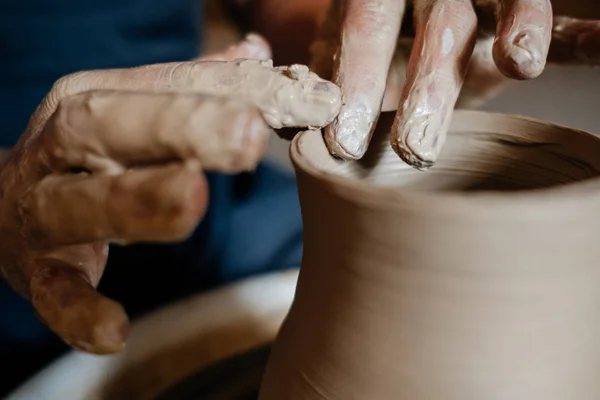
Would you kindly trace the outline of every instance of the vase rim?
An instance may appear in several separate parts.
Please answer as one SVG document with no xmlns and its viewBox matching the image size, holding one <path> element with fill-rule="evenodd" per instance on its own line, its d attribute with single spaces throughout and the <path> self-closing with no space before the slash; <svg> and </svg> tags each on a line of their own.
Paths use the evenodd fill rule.
<svg viewBox="0 0 600 400">
<path fill-rule="evenodd" d="M 315 165 L 314 155 L 305 153 L 302 149 L 303 141 L 310 135 L 321 134 L 320 130 L 309 130 L 298 133 L 293 139 L 290 146 L 290 158 L 297 173 L 305 174 L 318 181 L 343 190 L 348 193 L 355 193 L 359 198 L 361 193 L 374 197 L 382 198 L 421 201 L 467 201 L 471 203 L 502 203 L 519 201 L 536 202 L 543 199 L 544 203 L 548 203 L 548 197 L 552 196 L 552 202 L 580 200 L 584 197 L 600 197 L 600 175 L 581 180 L 551 186 L 511 191 L 494 190 L 476 191 L 445 190 L 441 191 L 431 190 L 411 190 L 400 187 L 387 186 L 352 177 L 343 176 L 326 170 Z M 542 124 L 550 128 L 574 135 L 583 135 L 590 139 L 600 142 L 600 138 L 588 132 L 553 123 L 543 121 L 533 118 L 516 115 L 481 111 L 458 110 L 454 112 L 453 119 L 472 120 L 479 120 L 503 118 L 507 121 L 515 121 L 526 123 Z M 324 138 L 321 145 L 326 148 Z"/>
</svg>

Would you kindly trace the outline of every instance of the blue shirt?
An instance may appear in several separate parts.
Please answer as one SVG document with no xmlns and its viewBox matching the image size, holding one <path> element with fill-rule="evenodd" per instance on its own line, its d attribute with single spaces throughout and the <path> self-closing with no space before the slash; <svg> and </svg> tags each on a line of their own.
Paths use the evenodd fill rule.
<svg viewBox="0 0 600 400">
<path fill-rule="evenodd" d="M 197 55 L 200 49 L 201 32 L 199 28 L 202 8 L 199 0 L 29 0 L 0 0 L 0 126 L 2 130 L 0 137 L 0 146 L 8 146 L 15 143 L 33 111 L 57 79 L 67 74 L 81 70 L 137 66 L 145 64 L 173 61 L 189 60 Z"/>
<path fill-rule="evenodd" d="M 199 55 L 201 38 L 200 24 L 203 8 L 200 0 L 0 0 L 0 147 L 12 146 L 18 139 L 31 114 L 58 78 L 73 72 L 90 69 L 130 67 L 154 63 L 189 60 Z M 295 184 L 292 177 L 267 164 L 261 164 L 255 173 L 236 175 L 208 174 L 211 197 L 208 213 L 192 237 L 183 243 L 168 245 L 143 244 L 127 247 L 112 247 L 107 268 L 100 286 L 102 292 L 122 302 L 130 314 L 134 317 L 166 302 L 191 293 L 259 273 L 299 265 L 302 247 L 301 222 Z M 20 366 L 12 364 L 0 380 L 0 396 L 67 348 L 37 320 L 29 303 L 15 294 L 7 284 L 0 279 L 0 360 L 21 360 Z"/>
</svg>

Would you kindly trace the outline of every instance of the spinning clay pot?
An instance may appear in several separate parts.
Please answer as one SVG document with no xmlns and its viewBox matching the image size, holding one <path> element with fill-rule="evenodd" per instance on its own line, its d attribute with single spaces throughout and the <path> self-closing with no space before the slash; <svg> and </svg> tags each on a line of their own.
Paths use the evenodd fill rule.
<svg viewBox="0 0 600 400">
<path fill-rule="evenodd" d="M 295 298 L 271 354 L 259 399 L 265 400 L 600 400 L 600 139 L 586 133 L 520 117 L 461 111 L 454 114 L 451 130 L 438 163 L 425 173 L 404 165 L 390 149 L 388 135 L 394 115 L 382 114 L 369 153 L 363 160 L 351 162 L 331 158 L 319 131 L 308 131 L 295 137 L 290 152 L 296 169 L 304 224 L 304 256 Z"/>
</svg>

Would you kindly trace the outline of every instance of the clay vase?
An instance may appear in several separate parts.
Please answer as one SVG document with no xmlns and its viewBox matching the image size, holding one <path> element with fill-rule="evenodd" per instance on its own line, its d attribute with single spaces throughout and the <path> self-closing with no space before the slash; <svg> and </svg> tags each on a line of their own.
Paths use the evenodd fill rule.
<svg viewBox="0 0 600 400">
<path fill-rule="evenodd" d="M 276 340 L 263 381 L 260 400 L 600 400 L 600 140 L 590 134 L 519 117 L 464 111 L 454 114 L 451 131 L 439 162 L 425 173 L 405 166 L 391 150 L 387 139 L 393 115 L 382 115 L 370 152 L 362 161 L 346 162 L 330 158 L 320 132 L 304 132 L 294 139 L 290 153 L 296 169 L 304 224 L 304 256 L 294 301 Z"/>
</svg>

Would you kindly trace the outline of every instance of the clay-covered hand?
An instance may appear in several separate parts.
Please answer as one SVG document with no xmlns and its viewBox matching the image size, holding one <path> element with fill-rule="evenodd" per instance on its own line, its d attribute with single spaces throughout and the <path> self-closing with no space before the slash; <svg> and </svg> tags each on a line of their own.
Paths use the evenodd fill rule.
<svg viewBox="0 0 600 400">
<path fill-rule="evenodd" d="M 596 66 L 600 65 L 600 20 L 596 19 L 600 14 L 600 3 L 595 6 L 582 4 L 590 0 L 577 0 L 567 1 L 557 0 L 552 3 L 554 8 L 568 15 L 587 15 L 590 19 L 579 19 L 569 16 L 555 15 L 553 19 L 552 36 L 546 62 L 550 64 L 561 65 Z M 511 79 L 502 73 L 494 61 L 494 48 L 496 24 L 494 15 L 497 8 L 497 0 L 477 0 L 475 9 L 479 18 L 479 34 L 470 61 L 463 86 L 455 108 L 475 108 L 480 106 L 507 86 Z M 407 65 L 414 41 L 413 35 L 405 30 L 406 23 L 403 27 L 404 32 L 398 40 L 395 54 L 389 70 L 382 111 L 392 111 L 397 109 L 406 77 Z"/>
<path fill-rule="evenodd" d="M 590 0 L 553 0 L 552 4 L 555 11 L 552 28 L 550 45 L 547 57 L 547 64 L 563 65 L 600 66 L 600 3 L 594 6 Z M 468 69 L 465 81 L 457 103 L 457 107 L 466 108 L 478 107 L 505 87 L 511 81 L 508 77 L 502 74 L 494 62 L 494 39 L 496 0 L 476 0 L 476 10 L 479 17 L 479 36 Z M 583 16 L 587 19 L 579 19 L 572 16 Z M 392 95 L 392 91 L 387 91 L 386 96 L 387 103 L 388 93 Z M 389 96 L 389 101 L 394 102 L 393 96 Z M 408 41 L 404 39 L 403 44 L 408 45 Z"/>
<path fill-rule="evenodd" d="M 269 58 L 269 48 L 254 37 L 242 44 L 208 60 L 146 66 L 132 69 L 89 71 L 68 76 L 57 82 L 33 115 L 25 132 L 0 171 L 0 270 L 4 278 L 21 294 L 31 300 L 40 318 L 66 342 L 81 350 L 98 353 L 109 353 L 121 350 L 127 333 L 128 319 L 121 305 L 95 292 L 108 258 L 108 242 L 173 241 L 185 238 L 196 226 L 207 206 L 207 184 L 201 170 L 232 173 L 253 169 L 259 160 L 273 127 L 297 125 L 322 127 L 335 118 L 341 95 L 336 86 L 307 73 L 303 67 L 277 69 L 262 61 L 218 61 L 243 57 Z"/>
<path fill-rule="evenodd" d="M 443 144 L 453 108 L 463 84 L 477 35 L 477 17 L 472 0 L 414 0 L 415 41 L 407 68 L 407 75 L 391 137 L 392 146 L 402 159 L 417 168 L 427 168 L 434 163 Z M 364 155 L 381 109 L 388 73 L 396 45 L 406 4 L 406 0 L 334 0 L 324 35 L 339 36 L 332 80 L 342 88 L 344 104 L 338 117 L 324 132 L 331 152 L 344 159 L 357 159 Z M 516 79 L 529 79 L 538 76 L 543 70 L 550 41 L 552 25 L 552 8 L 549 0 L 498 0 L 496 39 L 494 45 L 494 61 L 503 74 Z"/>
</svg>

